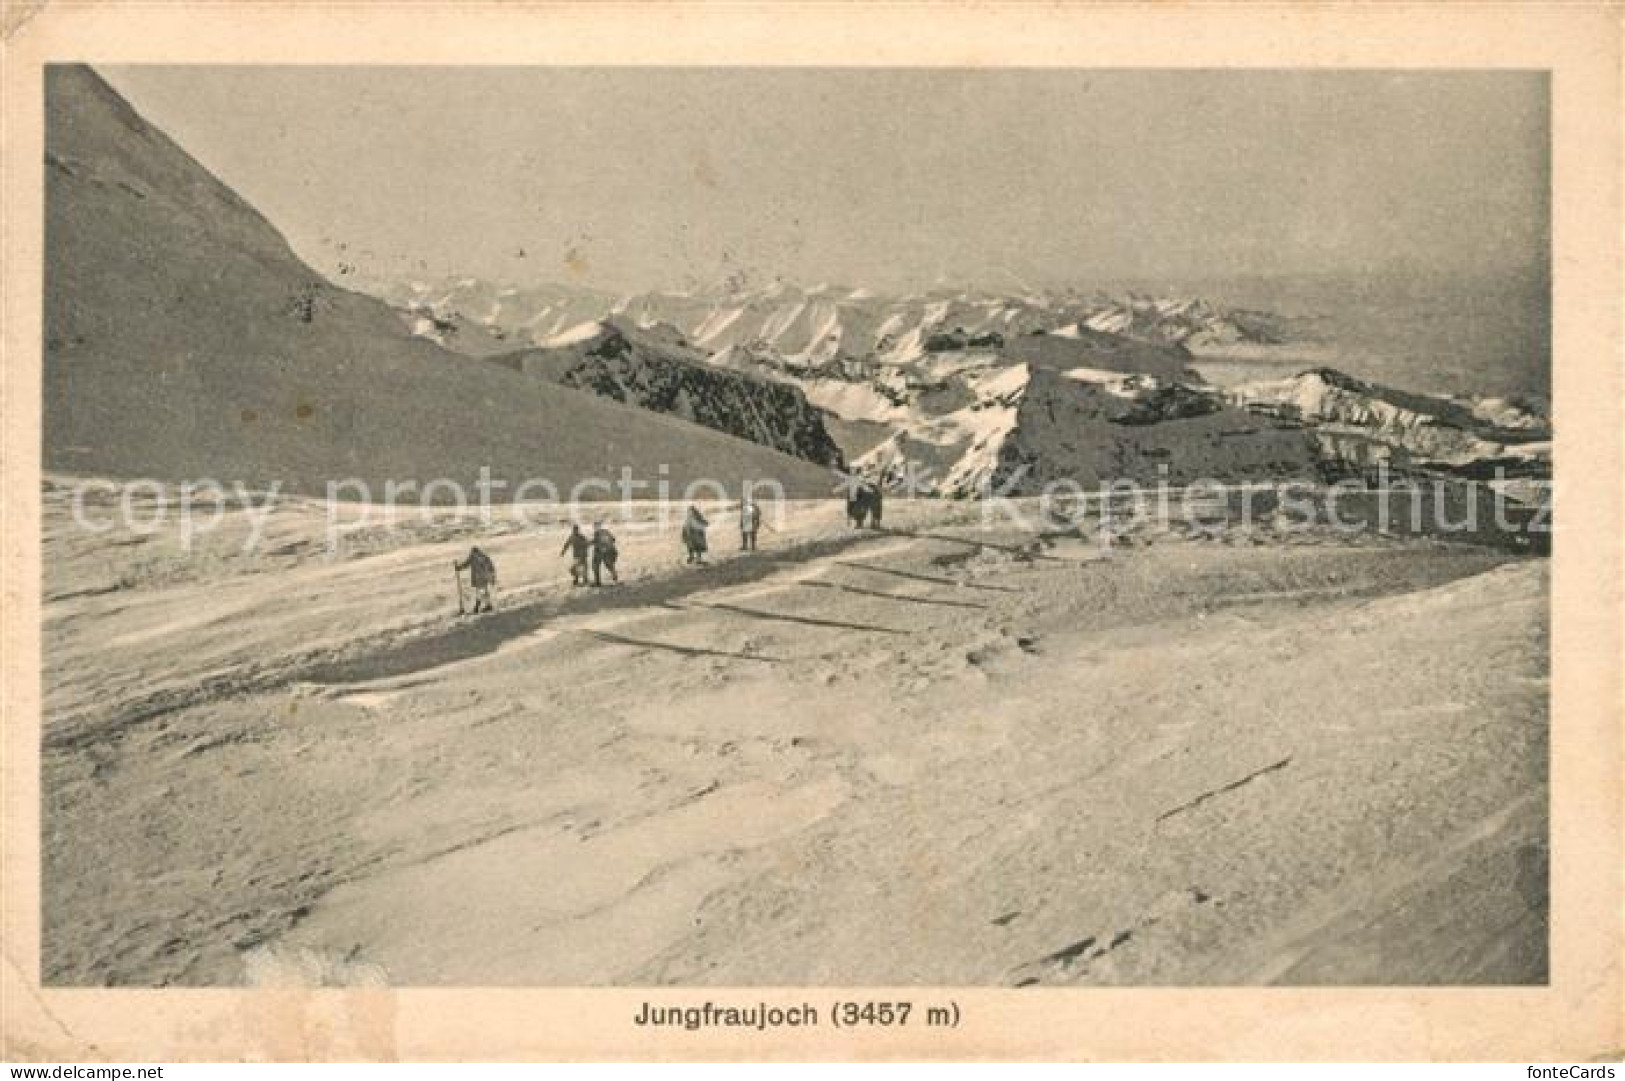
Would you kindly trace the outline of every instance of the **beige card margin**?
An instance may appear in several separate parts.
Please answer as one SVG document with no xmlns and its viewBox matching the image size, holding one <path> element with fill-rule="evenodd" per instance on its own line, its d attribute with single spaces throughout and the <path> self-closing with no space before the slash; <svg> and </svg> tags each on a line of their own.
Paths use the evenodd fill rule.
<svg viewBox="0 0 1625 1081">
<path fill-rule="evenodd" d="M 1618 7 L 1571 6 L 902 5 L 346 4 L 23 4 L 4 0 L 4 281 L 0 375 L 3 577 L 0 669 L 3 730 L 3 972 L 0 977 L 1 1058 L 48 1060 L 995 1058 L 1126 1060 L 1231 1059 L 1574 1060 L 1621 1055 L 1621 1026 L 1621 534 L 1620 16 Z M 614 64 L 863 66 L 1528 68 L 1553 71 L 1555 375 L 1559 536 L 1553 570 L 1553 978 L 1549 988 L 1092 990 L 898 989 L 893 997 L 959 1003 L 964 1020 L 958 1030 L 649 1033 L 629 1023 L 643 990 L 169 991 L 38 988 L 38 784 L 41 65 L 47 61 L 214 63 Z M 647 996 L 665 1002 L 832 1002 L 834 989 L 663 990 Z"/>
</svg>

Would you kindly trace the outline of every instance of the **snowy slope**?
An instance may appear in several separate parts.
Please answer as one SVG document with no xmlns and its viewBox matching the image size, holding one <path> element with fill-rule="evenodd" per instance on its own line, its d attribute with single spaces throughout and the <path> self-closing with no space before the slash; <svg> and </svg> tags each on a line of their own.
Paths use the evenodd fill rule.
<svg viewBox="0 0 1625 1081">
<path fill-rule="evenodd" d="M 964 524 L 955 507 L 920 499 L 887 506 L 895 535 L 847 530 L 827 501 L 776 515 L 759 557 L 716 545 L 716 566 L 689 569 L 653 506 L 617 518 L 625 586 L 572 590 L 559 551 L 568 515 L 541 507 L 529 526 L 483 524 L 476 512 L 382 534 L 378 549 L 327 561 L 320 508 L 284 506 L 270 527 L 287 555 L 240 556 L 228 542 L 209 565 L 126 530 L 88 538 L 73 525 L 67 488 L 46 489 L 43 511 L 46 736 L 40 749 L 41 977 L 52 986 L 275 985 L 304 1001 L 310 985 L 433 986 L 1076 985 L 1545 984 L 1549 564 L 1478 551 L 1307 534 L 1286 545 L 1198 543 L 1170 533 L 1106 552 L 1091 540 Z M 458 621 L 447 563 L 476 539 L 497 560 L 503 582 L 494 616 Z M 1263 1025 L 1226 1045 L 1266 1057 L 1276 1032 Z M 306 1036 L 337 1057 L 356 1045 L 314 1024 Z M 241 1023 L 227 995 L 219 1026 Z"/>
<path fill-rule="evenodd" d="M 820 468 L 670 417 L 656 416 L 451 353 L 410 331 L 397 312 L 380 300 L 334 287 L 301 262 L 267 221 L 134 111 L 89 68 L 53 65 L 47 74 L 44 414 L 46 466 L 61 471 L 184 480 L 211 478 L 322 494 L 330 482 L 452 479 L 471 486 L 484 466 L 500 481 L 543 475 L 561 488 L 623 466 L 651 476 L 663 465 L 674 483 L 705 476 L 778 475 L 803 492 L 827 492 L 827 474 Z M 491 294 L 483 311 L 505 317 L 517 298 Z"/>
</svg>

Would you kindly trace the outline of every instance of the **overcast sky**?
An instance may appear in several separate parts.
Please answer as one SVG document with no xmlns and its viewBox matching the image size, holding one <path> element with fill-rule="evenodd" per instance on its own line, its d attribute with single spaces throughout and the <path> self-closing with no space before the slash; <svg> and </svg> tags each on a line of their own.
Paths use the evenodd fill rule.
<svg viewBox="0 0 1625 1081">
<path fill-rule="evenodd" d="M 889 70 L 170 67 L 99 68 L 140 111 L 273 220 L 305 258 L 330 273 L 342 259 L 384 276 L 468 274 L 509 281 L 575 281 L 612 289 L 682 288 L 742 270 L 754 278 L 911 288 L 942 282 L 967 285 L 1080 285 L 1136 277 L 1196 280 L 1233 275 L 1431 269 L 1455 272 L 1523 267 L 1545 260 L 1548 185 L 1546 77 L 1533 73 L 1365 73 Z"/>
</svg>

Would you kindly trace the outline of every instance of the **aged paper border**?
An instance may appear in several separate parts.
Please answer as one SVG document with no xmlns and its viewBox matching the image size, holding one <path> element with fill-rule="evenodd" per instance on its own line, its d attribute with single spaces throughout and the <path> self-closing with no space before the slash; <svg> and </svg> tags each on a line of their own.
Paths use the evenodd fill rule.
<svg viewBox="0 0 1625 1081">
<path fill-rule="evenodd" d="M 1227 1059 L 1566 1060 L 1621 1056 L 1621 542 L 1620 8 L 1606 5 L 1388 5 L 978 4 L 772 5 L 437 3 L 87 3 L 4 0 L 4 215 L 3 398 L 3 620 L 0 642 L 4 762 L 2 1058 L 54 1060 L 993 1058 L 1128 1060 Z M 629 1023 L 645 992 L 636 989 L 147 991 L 38 988 L 39 477 L 42 149 L 41 64 L 52 62 L 889 66 L 1519 68 L 1553 72 L 1555 363 L 1559 535 L 1553 572 L 1553 976 L 1549 988 L 1088 990 L 897 989 L 896 998 L 957 1001 L 964 1020 L 956 1030 L 650 1033 Z M 838 989 L 661 990 L 659 1001 L 832 1002 Z"/>
</svg>

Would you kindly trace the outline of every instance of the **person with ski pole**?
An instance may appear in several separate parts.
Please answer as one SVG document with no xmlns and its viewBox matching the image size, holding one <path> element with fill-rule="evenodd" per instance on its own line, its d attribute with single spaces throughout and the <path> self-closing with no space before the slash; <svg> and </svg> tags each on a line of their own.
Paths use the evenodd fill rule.
<svg viewBox="0 0 1625 1081">
<path fill-rule="evenodd" d="M 478 546 L 473 546 L 465 560 L 454 562 L 454 568 L 459 574 L 459 603 L 461 612 L 461 571 L 467 570 L 474 596 L 473 614 L 493 611 L 492 591 L 497 581 L 494 563 Z"/>
<path fill-rule="evenodd" d="M 682 529 L 682 539 L 687 551 L 687 562 L 691 564 L 703 564 L 707 547 L 706 530 L 709 524 L 707 520 L 694 504 L 688 507 L 686 519 Z"/>
</svg>

